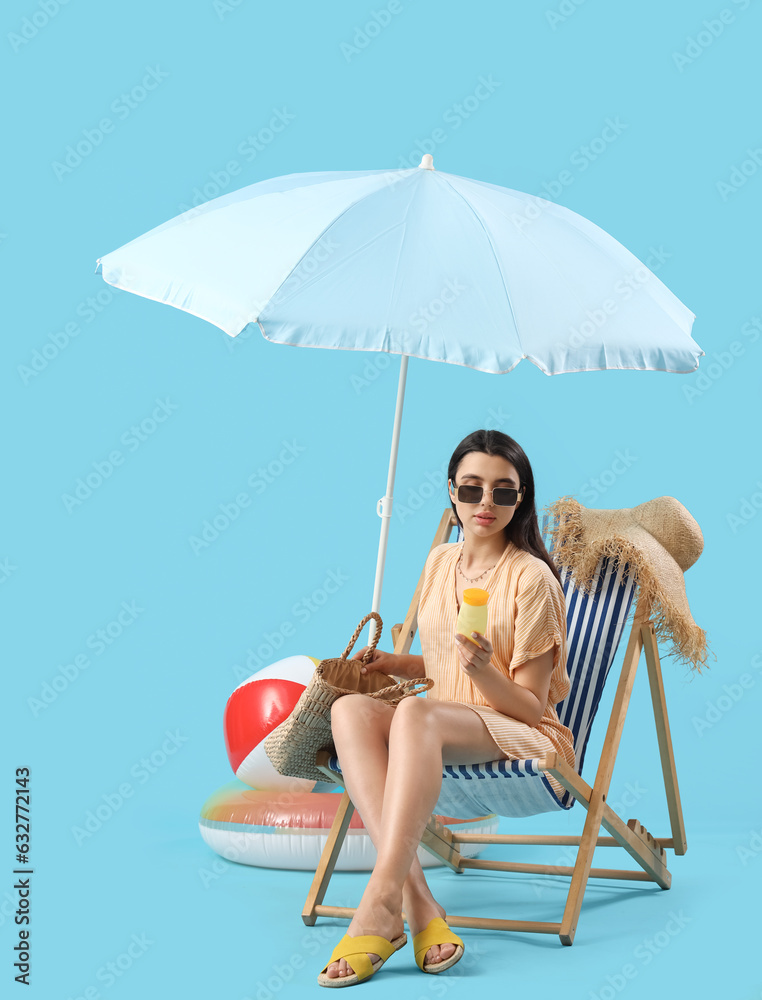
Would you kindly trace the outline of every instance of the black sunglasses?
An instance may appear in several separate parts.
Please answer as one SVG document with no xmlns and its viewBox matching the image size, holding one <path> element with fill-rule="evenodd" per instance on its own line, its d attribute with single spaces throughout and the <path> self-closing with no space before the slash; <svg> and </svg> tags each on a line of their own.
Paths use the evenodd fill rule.
<svg viewBox="0 0 762 1000">
<path fill-rule="evenodd" d="M 499 487 L 492 490 L 485 490 L 492 495 L 492 502 L 497 506 L 511 507 L 516 505 L 518 499 L 519 489 Z M 485 492 L 483 487 L 476 485 L 461 485 L 456 487 L 456 497 L 459 502 L 471 504 L 480 503 Z"/>
</svg>

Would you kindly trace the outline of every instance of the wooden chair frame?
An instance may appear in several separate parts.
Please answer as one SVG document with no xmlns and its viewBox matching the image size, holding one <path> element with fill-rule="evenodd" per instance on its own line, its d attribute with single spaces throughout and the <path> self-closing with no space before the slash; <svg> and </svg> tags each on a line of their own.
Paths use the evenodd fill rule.
<svg viewBox="0 0 762 1000">
<path fill-rule="evenodd" d="M 539 769 L 551 773 L 587 811 L 582 836 L 471 834 L 454 833 L 431 816 L 420 843 L 456 873 L 477 869 L 571 876 L 571 882 L 561 922 L 496 919 L 447 914 L 450 926 L 555 934 L 565 946 L 573 943 L 585 889 L 589 878 L 654 881 L 663 889 L 669 889 L 672 879 L 666 865 L 665 848 L 672 848 L 677 856 L 685 853 L 687 848 L 657 642 L 648 604 L 639 596 L 598 766 L 592 787 L 556 753 L 547 754 L 539 763 Z M 624 822 L 606 801 L 641 650 L 645 653 L 672 836 L 655 838 L 634 818 Z M 351 919 L 356 909 L 323 905 L 323 900 L 355 807 L 345 789 L 301 915 L 305 924 L 312 926 L 319 915 Z M 574 866 L 517 863 L 464 858 L 457 847 L 462 843 L 558 845 L 578 846 Z M 395 653 L 408 653 L 417 629 L 417 609 L 423 582 L 422 571 L 404 623 L 392 627 Z M 622 846 L 643 870 L 592 868 L 595 847 Z M 444 511 L 431 548 L 448 541 L 456 521 L 450 509 Z M 319 754 L 317 764 L 329 780 L 341 785 L 341 777 L 327 767 L 328 752 Z M 599 836 L 601 826 L 612 836 Z"/>
</svg>

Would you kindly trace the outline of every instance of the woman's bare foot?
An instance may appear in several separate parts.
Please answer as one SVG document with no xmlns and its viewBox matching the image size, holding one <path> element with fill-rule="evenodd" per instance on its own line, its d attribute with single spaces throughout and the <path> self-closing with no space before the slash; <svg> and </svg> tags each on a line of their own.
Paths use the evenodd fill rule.
<svg viewBox="0 0 762 1000">
<path fill-rule="evenodd" d="M 437 917 L 445 918 L 446 914 L 445 910 L 429 893 L 428 896 L 418 896 L 414 898 L 406 898 L 404 909 L 408 925 L 413 936 L 419 933 L 427 927 L 431 920 Z M 424 964 L 437 964 L 450 958 L 454 953 L 457 946 L 449 941 L 439 945 L 434 945 L 427 951 Z"/>
<path fill-rule="evenodd" d="M 401 914 L 401 899 L 396 900 L 388 896 L 373 896 L 366 891 L 349 926 L 346 933 L 353 937 L 365 935 L 378 935 L 392 941 L 404 932 L 404 924 Z M 325 973 L 330 978 L 351 976 L 354 970 L 344 958 L 330 964 Z M 374 953 L 368 953 L 371 962 L 375 963 L 381 957 Z"/>
</svg>

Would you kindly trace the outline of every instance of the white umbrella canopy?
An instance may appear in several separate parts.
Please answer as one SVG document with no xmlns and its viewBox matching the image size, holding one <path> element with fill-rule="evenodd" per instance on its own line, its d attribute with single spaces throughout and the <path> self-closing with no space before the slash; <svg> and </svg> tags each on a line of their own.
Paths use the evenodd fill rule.
<svg viewBox="0 0 762 1000">
<path fill-rule="evenodd" d="M 372 610 L 379 608 L 408 357 L 425 358 L 505 374 L 526 358 L 548 375 L 615 368 L 687 373 L 695 370 L 703 351 L 690 336 L 694 314 L 637 258 L 599 227 L 564 207 L 521 192 L 435 170 L 427 153 L 417 169 L 296 173 L 258 182 L 189 210 L 97 260 L 96 272 L 112 285 L 190 312 L 235 337 L 253 323 L 269 341 L 292 345 L 401 354 L 402 358 L 386 494 L 378 504 L 382 526 Z"/>
</svg>

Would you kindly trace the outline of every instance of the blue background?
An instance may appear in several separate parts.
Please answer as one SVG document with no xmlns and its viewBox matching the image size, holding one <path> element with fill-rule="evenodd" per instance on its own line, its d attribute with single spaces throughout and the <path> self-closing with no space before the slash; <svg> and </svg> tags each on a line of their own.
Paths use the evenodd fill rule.
<svg viewBox="0 0 762 1000">
<path fill-rule="evenodd" d="M 540 507 L 567 493 L 594 507 L 620 508 L 669 494 L 685 504 L 705 532 L 705 553 L 685 577 L 691 607 L 718 657 L 700 678 L 667 658 L 662 661 L 690 850 L 670 860 L 674 888 L 590 881 L 572 949 L 547 936 L 466 931 L 467 955 L 478 957 L 442 979 L 422 979 L 407 950 L 365 989 L 413 998 L 491 988 L 584 998 L 617 996 L 634 982 L 651 995 L 762 997 L 762 979 L 751 959 L 762 864 L 756 766 L 762 643 L 756 626 L 762 473 L 759 451 L 759 228 L 762 140 L 757 97 L 761 5 L 713 0 L 461 4 L 408 0 L 392 3 L 99 3 L 11 2 L 3 12 L 6 151 L 1 250 L 6 277 L 2 380 L 6 482 L 0 594 L 8 646 L 3 704 L 4 809 L 0 929 L 4 980 L 13 983 L 13 769 L 32 768 L 32 986 L 25 996 L 76 998 L 90 987 L 111 998 L 291 996 L 308 988 L 346 924 L 326 920 L 307 930 L 300 919 L 308 875 L 231 865 L 205 885 L 216 856 L 201 840 L 196 823 L 203 800 L 232 777 L 222 737 L 222 712 L 248 655 L 288 621 L 296 631 L 273 655 L 336 655 L 370 606 L 399 358 L 287 348 L 254 336 L 233 340 L 200 319 L 109 287 L 94 272 L 96 259 L 204 198 L 287 172 L 413 167 L 433 144 L 437 168 L 543 196 L 564 169 L 573 177 L 556 199 L 609 232 L 642 260 L 659 250 L 658 276 L 697 316 L 693 335 L 707 354 L 693 375 L 612 371 L 548 377 L 527 362 L 503 377 L 411 359 L 382 607 L 386 627 L 402 619 L 447 497 L 440 473 L 457 441 L 477 427 L 495 426 L 519 440 L 533 463 Z M 433 891 L 450 911 L 559 920 L 569 880 L 447 874 L 431 875 Z M 645 671 L 641 663 L 610 794 L 612 803 L 636 788 L 634 812 L 657 837 L 669 834 Z M 195 553 L 189 539 L 282 450 L 291 441 L 300 454 L 210 546 Z M 127 780 L 134 793 L 80 846 L 72 829 Z M 567 815 L 503 824 L 501 829 L 578 833 L 585 815 L 579 805 Z M 65 495 L 116 449 L 123 460 L 89 497 L 67 506 Z M 305 621 L 293 611 L 334 571 L 347 581 Z M 97 972 L 124 952 L 135 934 L 152 943 L 108 986 Z M 141 609 L 100 653 L 87 638 L 116 618 L 124 601 Z M 177 751 L 144 780 L 133 770 L 167 738 L 177 733 Z M 44 709 L 33 702 L 82 653 L 89 661 Z M 327 901 L 358 900 L 366 876 L 337 875 Z M 164 421 L 140 442 L 128 430 L 150 416 L 160 400 L 167 401 Z M 111 123 L 80 162 L 65 156 L 106 117 Z M 609 118 L 627 127 L 597 155 L 590 155 Z M 483 78 L 495 88 L 467 117 L 460 112 Z M 154 68 L 153 88 L 130 108 L 122 100 Z M 262 132 L 276 113 L 292 117 L 278 134 Z M 625 472 L 611 472 L 619 454 L 630 456 Z M 592 734 L 588 770 L 603 733 Z"/>
</svg>

